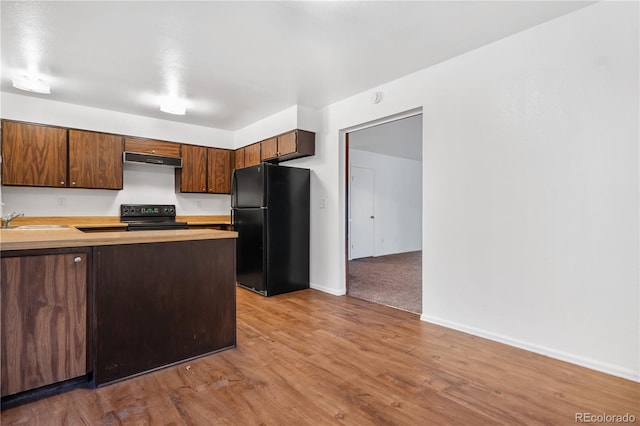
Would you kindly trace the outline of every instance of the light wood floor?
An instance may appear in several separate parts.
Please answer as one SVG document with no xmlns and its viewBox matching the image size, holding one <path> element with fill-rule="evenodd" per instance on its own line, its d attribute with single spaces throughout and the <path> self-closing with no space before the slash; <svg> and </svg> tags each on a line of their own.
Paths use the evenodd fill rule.
<svg viewBox="0 0 640 426">
<path fill-rule="evenodd" d="M 607 414 L 612 415 L 632 413 L 640 424 L 640 384 L 618 378 L 419 321 L 416 315 L 349 297 L 337 297 L 309 290 L 268 298 L 238 288 L 238 348 L 95 390 L 80 389 L 1 412 L 1 424 L 54 425 L 58 424 L 79 425 L 184 425 L 386 425 L 451 424 L 472 425 L 497 424 L 555 425 L 575 424 L 575 413 Z"/>
</svg>

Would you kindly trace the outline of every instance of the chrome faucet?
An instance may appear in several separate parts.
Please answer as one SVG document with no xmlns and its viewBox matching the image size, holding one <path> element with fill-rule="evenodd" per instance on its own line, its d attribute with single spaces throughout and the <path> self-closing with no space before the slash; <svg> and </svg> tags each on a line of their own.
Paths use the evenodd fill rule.
<svg viewBox="0 0 640 426">
<path fill-rule="evenodd" d="M 12 212 L 12 213 L 6 216 L 2 216 L 2 228 L 9 228 L 9 225 L 12 220 L 18 217 L 24 216 L 24 212 L 19 214 L 15 212 Z"/>
</svg>

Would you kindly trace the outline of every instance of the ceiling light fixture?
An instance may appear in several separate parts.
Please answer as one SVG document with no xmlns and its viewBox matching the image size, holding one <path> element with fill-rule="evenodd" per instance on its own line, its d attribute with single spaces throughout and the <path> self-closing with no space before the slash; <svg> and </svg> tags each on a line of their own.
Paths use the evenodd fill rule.
<svg viewBox="0 0 640 426">
<path fill-rule="evenodd" d="M 21 76 L 13 78 L 12 82 L 14 87 L 21 90 L 38 93 L 46 94 L 50 94 L 50 86 L 45 82 L 41 79 L 36 77 Z"/>
<path fill-rule="evenodd" d="M 186 105 L 184 101 L 177 99 L 169 98 L 171 99 L 165 99 L 161 102 L 160 106 L 160 110 L 167 113 L 178 115 L 185 115 L 186 111 Z"/>
</svg>

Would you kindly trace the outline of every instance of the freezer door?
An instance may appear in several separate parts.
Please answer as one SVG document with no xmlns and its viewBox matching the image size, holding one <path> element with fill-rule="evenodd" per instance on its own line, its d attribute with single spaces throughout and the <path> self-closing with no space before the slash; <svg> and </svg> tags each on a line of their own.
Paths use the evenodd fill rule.
<svg viewBox="0 0 640 426">
<path fill-rule="evenodd" d="M 231 198 L 232 208 L 249 208 L 262 207 L 266 206 L 265 175 L 265 164 L 258 165 L 235 170 L 232 179 L 232 196 Z"/>
<path fill-rule="evenodd" d="M 266 276 L 265 247 L 265 228 L 267 213 L 267 209 L 254 208 L 249 209 L 233 209 L 234 230 L 239 233 L 236 242 L 236 268 L 237 282 L 260 292 L 266 291 L 265 280 Z"/>
</svg>

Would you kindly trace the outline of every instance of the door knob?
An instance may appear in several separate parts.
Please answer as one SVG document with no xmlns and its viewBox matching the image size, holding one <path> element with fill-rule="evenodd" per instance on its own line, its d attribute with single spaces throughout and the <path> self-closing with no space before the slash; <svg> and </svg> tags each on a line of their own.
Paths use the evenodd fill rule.
<svg viewBox="0 0 640 426">
<path fill-rule="evenodd" d="M 78 256 L 74 258 L 74 262 L 77 263 L 81 262 L 82 260 L 82 258 Z"/>
</svg>

